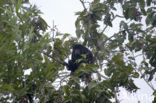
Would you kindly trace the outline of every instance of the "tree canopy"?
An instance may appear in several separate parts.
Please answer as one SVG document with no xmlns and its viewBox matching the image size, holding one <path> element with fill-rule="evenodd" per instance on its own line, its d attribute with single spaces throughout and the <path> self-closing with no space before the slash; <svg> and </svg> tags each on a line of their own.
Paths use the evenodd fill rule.
<svg viewBox="0 0 156 103">
<path fill-rule="evenodd" d="M 35 5 L 31 5 L 28 0 L 0 0 L 0 102 L 5 103 L 32 103 L 36 102 L 43 103 L 113 103 L 111 102 L 120 103 L 120 98 L 117 97 L 120 93 L 120 87 L 131 93 L 135 93 L 140 87 L 134 83 L 135 79 L 143 79 L 153 91 L 153 103 L 156 103 L 156 88 L 152 82 L 156 80 L 156 27 L 156 0 L 91 0 L 93 1 L 80 0 L 84 10 L 76 12 L 77 18 L 75 22 L 76 32 L 76 37 L 73 37 L 72 34 L 58 32 L 57 27 L 50 27 L 42 17 L 41 12 Z M 82 44 L 91 50 L 95 59 L 93 64 L 81 65 L 75 73 L 71 76 L 63 62 L 67 62 L 70 57 L 72 45 L 77 43 Z M 115 26 L 114 21 L 118 19 L 118 31 L 110 35 L 111 29 Z M 79 79 L 79 75 L 84 76 Z M 105 31 L 109 28 L 109 32 Z M 120 9 L 116 6 L 119 5 Z"/>
</svg>

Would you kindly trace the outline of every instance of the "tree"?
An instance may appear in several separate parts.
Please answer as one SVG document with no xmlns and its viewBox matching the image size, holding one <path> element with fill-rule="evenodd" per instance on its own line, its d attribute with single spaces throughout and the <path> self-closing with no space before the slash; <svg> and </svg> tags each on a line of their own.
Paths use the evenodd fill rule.
<svg viewBox="0 0 156 103">
<path fill-rule="evenodd" d="M 153 103 L 156 103 L 156 89 L 150 82 L 155 80 L 156 66 L 156 38 L 155 34 L 156 20 L 156 9 L 154 0 L 94 0 L 90 2 L 80 0 L 84 9 L 76 14 L 78 16 L 75 24 L 77 37 L 75 38 L 68 34 L 59 33 L 54 25 L 54 27 L 50 28 L 41 16 L 41 11 L 36 8 L 38 7 L 30 5 L 29 0 L 13 0 L 9 1 L 5 0 L 1 0 L 0 3 L 0 66 L 0 101 L 5 103 L 9 102 L 22 103 L 32 103 L 36 101 L 43 103 L 111 103 L 113 98 L 116 103 L 120 102 L 118 96 L 120 88 L 124 88 L 131 93 L 136 92 L 139 88 L 134 82 L 135 79 L 143 79 L 153 91 L 154 98 Z M 66 70 L 65 62 L 71 54 L 70 47 L 76 43 L 81 43 L 90 49 L 94 55 L 94 64 L 80 65 L 79 69 L 71 76 Z M 111 35 L 106 30 L 114 26 L 113 22 L 118 19 L 119 17 L 119 30 Z M 117 9 L 116 5 L 120 5 L 121 9 Z M 30 74 L 26 74 L 26 70 L 30 72 Z M 49 33 L 48 28 L 52 29 Z M 138 57 L 140 61 L 137 61 Z"/>
</svg>

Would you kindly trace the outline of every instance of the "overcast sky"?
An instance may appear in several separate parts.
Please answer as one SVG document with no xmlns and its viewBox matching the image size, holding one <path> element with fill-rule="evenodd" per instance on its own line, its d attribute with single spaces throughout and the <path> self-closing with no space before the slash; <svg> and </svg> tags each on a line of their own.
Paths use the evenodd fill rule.
<svg viewBox="0 0 156 103">
<path fill-rule="evenodd" d="M 75 22 L 76 18 L 75 14 L 77 11 L 81 11 L 83 9 L 81 3 L 80 4 L 79 0 L 31 0 L 31 4 L 36 4 L 37 6 L 43 13 L 42 17 L 44 18 L 49 25 L 50 26 L 52 27 L 53 20 L 56 26 L 57 24 L 57 28 L 63 33 L 69 33 L 75 35 Z M 140 103 L 151 103 L 151 102 L 153 98 L 151 97 L 152 93 L 152 91 L 143 80 L 135 80 L 137 86 L 141 88 L 141 90 L 138 90 L 137 93 L 132 94 L 127 92 L 128 91 L 122 90 L 121 95 L 120 97 L 121 103 L 138 103 L 138 100 L 140 100 Z M 112 28 L 109 29 L 108 32 L 118 28 L 118 25 L 116 25 L 118 20 L 114 22 L 116 27 Z"/>
<path fill-rule="evenodd" d="M 44 13 L 43 16 L 43 17 L 51 27 L 53 23 L 52 23 L 54 19 L 54 22 L 56 26 L 57 24 L 57 28 L 63 33 L 66 33 L 75 34 L 75 23 L 74 25 L 76 18 L 75 13 L 78 11 L 82 10 L 82 7 L 79 1 L 80 0 L 31 0 L 32 5 L 33 4 L 36 4 L 40 10 Z"/>
</svg>

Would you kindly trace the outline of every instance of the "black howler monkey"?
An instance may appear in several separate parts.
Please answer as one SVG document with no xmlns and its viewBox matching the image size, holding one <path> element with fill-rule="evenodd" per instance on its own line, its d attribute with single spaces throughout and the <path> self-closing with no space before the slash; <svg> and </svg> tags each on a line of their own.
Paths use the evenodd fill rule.
<svg viewBox="0 0 156 103">
<path fill-rule="evenodd" d="M 71 60 L 68 61 L 68 70 L 70 70 L 72 74 L 77 68 L 78 68 L 81 63 L 85 63 L 89 64 L 93 63 L 93 56 L 91 52 L 88 48 L 85 47 L 80 44 L 76 44 L 72 46 L 72 55 Z"/>
</svg>

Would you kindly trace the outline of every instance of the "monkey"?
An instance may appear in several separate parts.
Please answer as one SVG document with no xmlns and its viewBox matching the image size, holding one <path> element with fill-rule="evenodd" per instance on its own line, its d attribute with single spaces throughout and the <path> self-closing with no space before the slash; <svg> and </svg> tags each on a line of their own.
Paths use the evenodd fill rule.
<svg viewBox="0 0 156 103">
<path fill-rule="evenodd" d="M 72 53 L 71 60 L 68 61 L 68 67 L 67 65 L 68 69 L 69 71 L 70 69 L 71 73 L 75 73 L 73 72 L 78 69 L 78 68 L 81 63 L 92 64 L 93 62 L 93 55 L 91 51 L 87 48 L 80 44 L 74 44 L 72 47 Z"/>
</svg>

